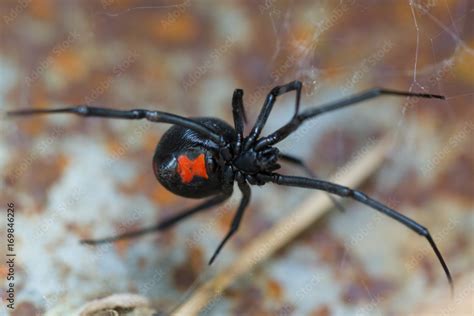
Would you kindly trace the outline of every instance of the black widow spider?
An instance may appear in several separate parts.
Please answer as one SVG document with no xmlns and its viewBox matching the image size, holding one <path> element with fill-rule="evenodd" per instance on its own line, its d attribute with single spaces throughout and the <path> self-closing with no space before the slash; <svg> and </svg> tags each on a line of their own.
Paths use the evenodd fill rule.
<svg viewBox="0 0 474 316">
<path fill-rule="evenodd" d="M 165 133 L 158 144 L 153 159 L 153 167 L 155 175 L 159 182 L 170 191 L 178 195 L 190 198 L 202 198 L 212 196 L 201 204 L 181 212 L 150 227 L 116 236 L 97 240 L 82 240 L 87 244 L 96 244 L 134 237 L 147 233 L 167 229 L 188 216 L 222 203 L 231 196 L 235 180 L 243 196 L 232 222 L 230 229 L 215 251 L 209 262 L 211 265 L 229 238 L 237 231 L 250 199 L 250 185 L 263 185 L 270 182 L 282 185 L 320 190 L 343 197 L 349 197 L 374 209 L 394 219 L 427 239 L 442 266 L 452 289 L 452 278 L 447 266 L 427 228 L 361 192 L 344 186 L 313 178 L 282 175 L 273 171 L 280 168 L 279 159 L 297 165 L 308 170 L 302 160 L 289 154 L 282 154 L 274 145 L 286 138 L 307 120 L 319 115 L 384 95 L 444 99 L 443 96 L 421 93 L 415 93 L 375 88 L 326 104 L 299 112 L 299 108 L 302 85 L 301 81 L 293 81 L 286 84 L 274 87 L 267 96 L 256 122 L 249 135 L 244 137 L 243 131 L 246 118 L 243 102 L 243 90 L 237 89 L 233 92 L 232 105 L 234 128 L 220 119 L 207 117 L 187 118 L 165 112 L 140 109 L 128 110 L 117 110 L 84 105 L 55 109 L 30 109 L 7 112 L 8 116 L 24 116 L 36 114 L 69 113 L 85 116 L 125 119 L 146 119 L 150 121 L 173 124 Z M 296 91 L 295 111 L 293 116 L 287 124 L 265 137 L 259 137 L 278 96 L 291 91 Z"/>
</svg>

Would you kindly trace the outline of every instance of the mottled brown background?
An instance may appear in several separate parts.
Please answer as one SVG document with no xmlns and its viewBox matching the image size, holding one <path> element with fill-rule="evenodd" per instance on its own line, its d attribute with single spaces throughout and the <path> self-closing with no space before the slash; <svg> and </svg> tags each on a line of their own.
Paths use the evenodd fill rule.
<svg viewBox="0 0 474 316">
<path fill-rule="evenodd" d="M 296 79 L 304 81 L 303 109 L 374 86 L 444 94 L 447 101 L 382 98 L 316 119 L 282 144 L 281 149 L 300 155 L 324 179 L 385 133 L 396 136 L 384 164 L 361 189 L 430 228 L 457 281 L 471 277 L 474 264 L 474 155 L 473 148 L 474 126 L 474 6 L 471 0 L 417 0 L 411 7 L 409 1 L 250 1 L 239 2 L 209 1 L 102 1 L 1 1 L 0 6 L 0 110 L 34 107 L 57 107 L 70 104 L 87 103 L 122 109 L 138 107 L 171 111 L 185 116 L 212 115 L 231 121 L 230 100 L 234 88 L 243 88 L 250 122 L 254 121 L 266 93 L 272 86 Z M 154 180 L 150 159 L 165 125 L 93 119 L 86 120 L 70 116 L 1 121 L 0 166 L 0 198 L 2 211 L 10 200 L 16 203 L 17 309 L 12 315 L 31 315 L 53 310 L 62 315 L 94 298 L 122 292 L 136 292 L 150 298 L 157 310 L 168 311 L 181 301 L 194 281 L 209 278 L 239 255 L 239 249 L 261 231 L 292 211 L 310 191 L 271 186 L 254 189 L 252 203 L 237 236 L 228 244 L 211 270 L 206 263 L 228 227 L 239 195 L 228 205 L 186 221 L 165 233 L 97 248 L 79 246 L 78 239 L 106 236 L 144 226 L 197 202 L 171 195 Z M 205 311 L 210 315 L 355 315 L 396 315 L 419 312 L 448 294 L 448 285 L 437 260 L 425 240 L 404 227 L 359 204 L 347 201 L 345 214 L 333 211 L 248 277 L 239 280 Z M 293 94 L 280 98 L 265 132 L 284 124 L 292 112 Z M 468 304 L 473 295 L 471 278 L 469 292 L 459 299 L 459 304 Z M 6 271 L 3 265 L 0 272 L 3 287 Z M 283 172 L 301 173 L 291 167 Z M 3 236 L 0 254 L 5 251 Z"/>
</svg>

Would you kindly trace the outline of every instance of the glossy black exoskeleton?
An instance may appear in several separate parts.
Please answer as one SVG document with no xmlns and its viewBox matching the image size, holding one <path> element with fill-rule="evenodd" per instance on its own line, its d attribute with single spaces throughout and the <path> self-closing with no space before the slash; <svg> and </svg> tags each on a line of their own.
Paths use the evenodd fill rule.
<svg viewBox="0 0 474 316">
<path fill-rule="evenodd" d="M 165 132 L 157 146 L 153 160 L 153 167 L 156 177 L 160 183 L 170 191 L 178 195 L 190 198 L 202 198 L 221 193 L 224 187 L 233 186 L 233 179 L 225 181 L 224 168 L 223 160 L 220 156 L 220 148 L 218 144 L 195 131 L 178 125 L 174 125 Z M 195 118 L 194 120 L 202 124 L 214 132 L 223 136 L 224 141 L 231 144 L 234 140 L 234 132 L 232 127 L 225 122 L 221 120 L 213 118 Z"/>
<path fill-rule="evenodd" d="M 163 136 L 156 149 L 153 161 L 154 172 L 159 182 L 169 190 L 179 195 L 192 198 L 211 197 L 202 203 L 184 211 L 151 227 L 117 236 L 98 240 L 87 240 L 83 243 L 95 244 L 133 237 L 146 233 L 165 229 L 193 214 L 219 204 L 231 196 L 235 181 L 243 195 L 230 229 L 215 251 L 209 263 L 211 264 L 228 239 L 236 232 L 238 228 L 250 199 L 250 185 L 261 185 L 271 182 L 276 184 L 320 190 L 343 197 L 351 198 L 372 208 L 390 217 L 426 238 L 436 255 L 451 285 L 452 281 L 449 270 L 428 229 L 393 209 L 369 197 L 362 192 L 326 181 L 315 179 L 301 159 L 288 154 L 280 153 L 274 145 L 285 139 L 306 121 L 319 115 L 384 95 L 443 99 L 445 97 L 423 93 L 415 93 L 376 88 L 327 104 L 300 112 L 299 108 L 302 85 L 298 80 L 273 88 L 267 96 L 258 118 L 249 135 L 244 136 L 245 113 L 243 103 L 243 90 L 235 89 L 232 101 L 234 128 L 217 118 L 186 118 L 166 112 L 139 109 L 126 111 L 86 106 L 79 106 L 56 109 L 31 109 L 7 112 L 11 116 L 23 116 L 37 114 L 62 113 L 73 113 L 79 115 L 123 119 L 145 119 L 155 122 L 174 124 Z M 259 138 L 262 130 L 268 118 L 278 96 L 291 91 L 296 91 L 295 113 L 289 122 L 269 135 Z M 280 168 L 278 160 L 295 164 L 307 171 L 311 177 L 288 176 L 273 172 Z"/>
</svg>

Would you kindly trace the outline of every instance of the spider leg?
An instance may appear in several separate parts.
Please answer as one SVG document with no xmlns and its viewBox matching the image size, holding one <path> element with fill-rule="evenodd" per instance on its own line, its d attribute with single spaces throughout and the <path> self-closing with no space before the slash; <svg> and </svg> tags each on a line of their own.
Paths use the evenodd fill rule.
<svg viewBox="0 0 474 316">
<path fill-rule="evenodd" d="M 114 242 L 120 240 L 132 238 L 136 237 L 150 233 L 164 230 L 172 226 L 182 220 L 200 211 L 208 209 L 223 202 L 229 198 L 232 194 L 226 194 L 224 195 L 218 195 L 209 199 L 208 199 L 201 204 L 187 210 L 185 210 L 177 214 L 162 221 L 155 225 L 135 231 L 128 232 L 120 235 L 99 239 L 91 240 L 81 240 L 80 242 L 83 244 L 95 245 L 105 243 Z"/>
<path fill-rule="evenodd" d="M 235 89 L 232 100 L 232 110 L 234 122 L 234 127 L 235 127 L 237 138 L 236 136 L 235 150 L 234 148 L 235 154 L 239 154 L 241 152 L 241 148 L 243 139 L 244 124 L 246 123 L 246 116 L 245 109 L 243 103 L 243 89 Z"/>
<path fill-rule="evenodd" d="M 211 265 L 225 244 L 230 238 L 238 229 L 243 216 L 245 210 L 250 200 L 251 192 L 249 185 L 246 182 L 242 181 L 238 182 L 239 188 L 243 195 L 239 206 L 233 219 L 230 229 L 215 251 L 210 260 L 208 265 Z"/>
<path fill-rule="evenodd" d="M 262 180 L 268 182 L 272 182 L 281 185 L 314 189 L 324 191 L 344 197 L 349 197 L 378 211 L 394 219 L 420 235 L 425 237 L 428 241 L 437 257 L 446 275 L 451 287 L 451 291 L 453 292 L 453 283 L 451 275 L 447 265 L 444 260 L 442 255 L 438 249 L 427 228 L 419 224 L 415 221 L 371 198 L 359 191 L 343 186 L 329 182 L 320 180 L 301 177 L 289 176 L 285 176 L 274 173 L 271 175 L 259 175 Z"/>
<path fill-rule="evenodd" d="M 295 108 L 295 113 L 293 119 L 298 114 L 299 108 L 302 85 L 301 81 L 292 81 L 292 82 L 279 86 L 274 87 L 267 96 L 263 106 L 255 124 L 246 141 L 244 145 L 244 149 L 248 149 L 252 146 L 254 142 L 259 136 L 269 116 L 277 97 L 283 94 L 294 90 L 296 91 Z"/>
<path fill-rule="evenodd" d="M 182 126 L 191 129 L 204 135 L 220 145 L 226 144 L 222 137 L 200 123 L 188 118 L 165 112 L 140 109 L 126 110 L 117 110 L 99 107 L 92 107 L 84 105 L 79 105 L 77 106 L 54 109 L 29 109 L 7 112 L 7 116 L 13 116 L 11 117 L 45 114 L 70 113 L 86 117 L 98 117 L 120 119 L 145 119 L 149 121 L 173 124 Z"/>
<path fill-rule="evenodd" d="M 312 178 L 318 178 L 318 177 L 306 164 L 303 160 L 299 158 L 292 155 L 281 153 L 279 153 L 279 158 L 291 164 L 293 164 L 301 168 Z M 344 212 L 346 211 L 344 207 L 335 197 L 330 194 L 327 194 L 329 198 L 333 204 L 339 211 Z"/>
<path fill-rule="evenodd" d="M 445 99 L 445 97 L 437 95 L 421 93 L 415 93 L 378 88 L 375 88 L 359 93 L 340 100 L 335 101 L 322 105 L 323 106 L 308 109 L 294 116 L 291 121 L 271 134 L 258 140 L 256 147 L 257 150 L 266 146 L 270 146 L 279 142 L 284 139 L 293 132 L 307 120 L 315 117 L 321 114 L 347 107 L 376 97 L 389 95 L 394 96 L 402 96 L 411 97 L 428 98 Z"/>
</svg>

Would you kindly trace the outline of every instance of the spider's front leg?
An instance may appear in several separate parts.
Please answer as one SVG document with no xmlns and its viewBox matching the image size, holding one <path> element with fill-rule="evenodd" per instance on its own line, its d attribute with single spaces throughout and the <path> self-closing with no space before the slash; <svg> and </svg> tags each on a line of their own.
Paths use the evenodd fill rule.
<svg viewBox="0 0 474 316">
<path fill-rule="evenodd" d="M 243 89 L 235 89 L 233 94 L 232 103 L 232 110 L 234 123 L 234 127 L 236 132 L 236 140 L 234 148 L 234 155 L 240 154 L 242 145 L 243 137 L 244 125 L 246 122 L 246 117 L 245 110 L 243 102 Z"/>
<path fill-rule="evenodd" d="M 299 114 L 294 115 L 291 121 L 271 134 L 258 140 L 256 147 L 257 150 L 264 147 L 273 145 L 283 140 L 292 133 L 307 120 L 328 112 L 336 110 L 353 105 L 354 105 L 367 100 L 382 96 L 399 96 L 425 98 L 445 99 L 445 96 L 423 93 L 417 93 L 379 88 L 373 88 L 366 91 L 338 100 L 322 105 L 323 106 L 308 109 Z"/>
<path fill-rule="evenodd" d="M 302 83 L 296 80 L 286 84 L 279 86 L 274 87 L 267 96 L 263 106 L 255 124 L 245 142 L 244 146 L 244 150 L 248 149 L 253 145 L 255 141 L 259 136 L 265 124 L 276 101 L 277 97 L 288 92 L 292 91 L 296 91 L 295 108 L 295 113 L 293 117 L 297 115 L 299 108 L 302 87 Z"/>
<path fill-rule="evenodd" d="M 193 130 L 210 139 L 222 146 L 226 144 L 223 138 L 202 124 L 192 119 L 183 117 L 175 114 L 159 111 L 155 111 L 143 109 L 123 110 L 117 110 L 108 108 L 87 106 L 88 105 L 77 105 L 71 107 L 51 109 L 26 109 L 13 111 L 9 111 L 5 114 L 9 117 L 22 117 L 36 115 L 59 114 L 73 114 L 85 117 L 96 117 L 116 119 L 138 120 L 145 119 L 152 122 L 161 123 L 165 123 L 177 125 Z"/>
</svg>

